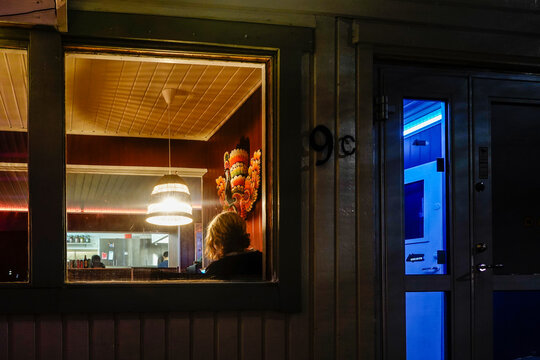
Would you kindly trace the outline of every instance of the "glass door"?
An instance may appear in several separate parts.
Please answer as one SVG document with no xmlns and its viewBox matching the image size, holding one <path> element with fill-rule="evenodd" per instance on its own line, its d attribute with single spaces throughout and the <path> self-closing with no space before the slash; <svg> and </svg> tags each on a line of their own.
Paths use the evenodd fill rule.
<svg viewBox="0 0 540 360">
<path fill-rule="evenodd" d="M 388 117 L 380 122 L 381 164 L 381 176 L 382 209 L 385 285 L 383 292 L 385 306 L 384 341 L 385 359 L 430 360 L 457 359 L 470 359 L 470 266 L 468 168 L 467 78 L 409 69 L 381 68 L 381 93 L 388 98 Z"/>
<path fill-rule="evenodd" d="M 474 359 L 540 359 L 540 157 L 540 82 L 538 78 L 525 78 L 520 80 L 486 79 L 473 79 L 474 169 L 474 236 L 473 240 L 474 292 Z"/>
</svg>

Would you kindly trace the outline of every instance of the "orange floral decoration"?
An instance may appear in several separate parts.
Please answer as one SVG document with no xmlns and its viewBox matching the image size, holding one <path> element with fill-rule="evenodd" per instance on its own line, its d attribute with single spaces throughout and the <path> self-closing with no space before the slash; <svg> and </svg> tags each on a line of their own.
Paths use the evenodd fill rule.
<svg viewBox="0 0 540 360">
<path fill-rule="evenodd" d="M 247 150 L 241 148 L 237 148 L 224 154 L 224 167 L 225 177 L 220 176 L 216 179 L 217 189 L 217 193 L 224 210 L 227 211 L 234 211 L 240 215 L 245 220 L 247 215 L 252 209 L 258 197 L 258 192 L 260 187 L 261 175 L 261 150 L 256 150 L 250 160 Z"/>
</svg>

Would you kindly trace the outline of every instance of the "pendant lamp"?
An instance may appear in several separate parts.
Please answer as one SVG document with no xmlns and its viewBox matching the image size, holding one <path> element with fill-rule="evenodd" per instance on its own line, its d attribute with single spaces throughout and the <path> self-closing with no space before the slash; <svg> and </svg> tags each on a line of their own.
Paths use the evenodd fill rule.
<svg viewBox="0 0 540 360">
<path fill-rule="evenodd" d="M 164 89 L 161 94 L 167 104 L 168 120 L 169 118 L 168 129 L 169 134 L 168 139 L 169 174 L 162 176 L 154 187 L 151 196 L 151 201 L 148 208 L 146 221 L 152 224 L 166 226 L 177 226 L 189 224 L 193 221 L 191 199 L 189 189 L 185 181 L 179 176 L 175 174 L 171 174 L 171 154 L 170 143 L 171 139 L 170 130 L 170 105 L 176 91 L 175 89 Z"/>
</svg>

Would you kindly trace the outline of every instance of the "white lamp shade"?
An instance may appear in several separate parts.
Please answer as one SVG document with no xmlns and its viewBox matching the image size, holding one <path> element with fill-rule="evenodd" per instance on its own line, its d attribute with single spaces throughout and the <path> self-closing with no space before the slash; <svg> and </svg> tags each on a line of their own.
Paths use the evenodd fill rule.
<svg viewBox="0 0 540 360">
<path fill-rule="evenodd" d="M 193 221 L 191 200 L 188 186 L 182 178 L 177 175 L 164 175 L 158 182 L 153 189 L 151 197 L 151 201 L 148 208 L 146 221 L 152 224 L 166 226 L 177 226 L 189 224 Z"/>
</svg>

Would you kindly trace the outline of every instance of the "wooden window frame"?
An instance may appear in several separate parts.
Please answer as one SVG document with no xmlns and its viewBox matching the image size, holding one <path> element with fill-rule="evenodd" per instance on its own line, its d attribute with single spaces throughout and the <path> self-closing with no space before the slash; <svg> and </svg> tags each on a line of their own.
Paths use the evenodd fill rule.
<svg viewBox="0 0 540 360">
<path fill-rule="evenodd" d="M 29 84 L 28 134 L 29 138 L 29 193 L 30 280 L 28 284 L 0 284 L 0 303 L 5 313 L 158 311 L 229 310 L 269 310 L 290 312 L 301 311 L 301 225 L 300 190 L 301 154 L 302 80 L 302 62 L 305 54 L 313 52 L 313 29 L 308 28 L 169 17 L 72 11 L 69 15 L 69 32 L 65 34 L 46 29 L 24 30 L 28 40 Z M 272 280 L 259 282 L 201 282 L 97 284 L 81 284 L 65 283 L 65 238 L 66 234 L 65 177 L 66 170 L 64 108 L 64 45 L 75 44 L 89 46 L 124 46 L 134 48 L 213 53 L 225 52 L 242 55 L 270 57 L 273 68 L 272 103 L 268 105 L 273 117 L 268 137 L 272 144 L 271 154 L 267 156 L 268 168 L 272 171 L 270 189 L 272 206 L 267 210 L 267 217 L 272 217 L 272 229 L 270 243 Z M 0 29 L 0 37 L 12 36 L 11 30 Z"/>
</svg>

